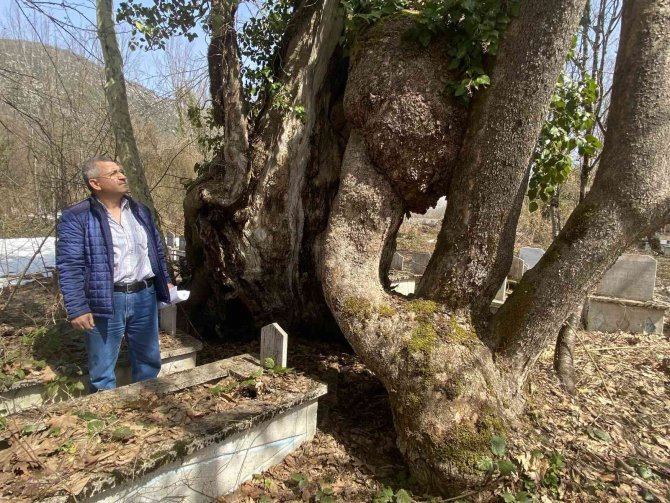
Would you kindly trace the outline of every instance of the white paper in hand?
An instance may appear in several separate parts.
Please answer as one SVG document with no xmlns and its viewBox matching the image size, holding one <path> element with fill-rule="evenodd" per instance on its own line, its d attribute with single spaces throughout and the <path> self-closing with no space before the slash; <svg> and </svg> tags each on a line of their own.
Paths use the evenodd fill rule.
<svg viewBox="0 0 670 503">
<path fill-rule="evenodd" d="M 175 285 L 169 290 L 170 298 L 170 303 L 159 302 L 159 309 L 162 309 L 169 305 L 173 305 L 180 302 L 184 301 L 188 299 L 191 291 L 183 290 L 179 291 Z"/>
</svg>

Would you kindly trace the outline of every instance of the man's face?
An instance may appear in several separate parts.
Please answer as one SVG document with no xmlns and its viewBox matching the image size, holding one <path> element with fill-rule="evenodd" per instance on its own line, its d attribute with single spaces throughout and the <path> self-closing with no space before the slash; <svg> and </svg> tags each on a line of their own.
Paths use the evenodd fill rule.
<svg viewBox="0 0 670 503">
<path fill-rule="evenodd" d="M 98 175 L 89 179 L 89 183 L 96 192 L 102 195 L 122 195 L 129 192 L 129 188 L 126 177 L 121 167 L 114 162 L 98 162 L 97 167 Z"/>
</svg>

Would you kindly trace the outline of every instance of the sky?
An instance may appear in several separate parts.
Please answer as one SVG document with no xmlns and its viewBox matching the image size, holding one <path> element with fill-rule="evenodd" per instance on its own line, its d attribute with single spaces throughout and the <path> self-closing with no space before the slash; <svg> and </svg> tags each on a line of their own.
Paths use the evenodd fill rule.
<svg viewBox="0 0 670 503">
<path fill-rule="evenodd" d="M 30 40 L 70 50 L 88 59 L 103 64 L 95 33 L 95 0 L 70 0 L 60 5 L 56 2 L 44 0 L 33 1 L 41 11 L 29 7 L 26 0 L 0 0 L 0 38 L 19 39 Z M 183 37 L 176 37 L 168 42 L 167 50 L 158 50 L 148 51 L 141 49 L 130 51 L 127 46 L 130 39 L 130 28 L 126 23 L 117 24 L 117 35 L 124 58 L 124 70 L 127 80 L 138 83 L 164 96 L 172 92 L 174 82 L 181 79 L 200 83 L 206 90 L 206 56 L 208 40 L 202 31 L 198 29 L 198 37 L 191 43 Z M 114 0 L 114 9 L 118 8 L 119 0 Z M 151 0 L 143 0 L 144 4 L 152 4 Z"/>
</svg>

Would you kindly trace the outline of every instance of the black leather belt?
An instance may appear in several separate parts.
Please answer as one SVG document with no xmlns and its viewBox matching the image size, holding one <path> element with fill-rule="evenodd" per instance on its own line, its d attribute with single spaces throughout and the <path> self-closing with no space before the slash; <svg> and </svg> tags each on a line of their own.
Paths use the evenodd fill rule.
<svg viewBox="0 0 670 503">
<path fill-rule="evenodd" d="M 147 278 L 149 279 L 139 281 L 134 283 L 124 284 L 119 284 L 121 283 L 114 284 L 114 288 L 113 288 L 115 292 L 134 293 L 138 292 L 154 284 L 154 278 Z"/>
</svg>

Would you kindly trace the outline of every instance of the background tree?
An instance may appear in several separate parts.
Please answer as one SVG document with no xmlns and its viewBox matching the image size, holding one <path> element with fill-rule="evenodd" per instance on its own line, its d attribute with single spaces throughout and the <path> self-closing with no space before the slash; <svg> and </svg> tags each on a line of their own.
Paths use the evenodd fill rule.
<svg viewBox="0 0 670 503">
<path fill-rule="evenodd" d="M 556 329 L 628 245 L 669 218 L 670 210 L 668 36 L 670 6 L 667 1 L 631 0 L 624 6 L 623 27 L 603 152 L 594 184 L 538 265 L 528 273 L 495 316 L 488 307 L 510 266 L 517 223 L 528 185 L 530 162 L 554 88 L 585 6 L 583 1 L 457 2 L 411 4 L 383 2 L 347 5 L 344 17 L 336 0 L 299 3 L 284 26 L 281 15 L 268 33 L 281 35 L 260 79 L 264 90 L 250 115 L 240 69 L 234 2 L 214 1 L 206 19 L 212 32 L 209 59 L 213 116 L 224 134 L 216 154 L 189 190 L 185 203 L 195 303 L 208 301 L 211 310 L 236 297 L 259 323 L 273 318 L 296 330 L 325 325 L 334 318 L 341 332 L 388 389 L 400 447 L 415 477 L 427 487 L 448 494 L 481 482 L 486 476 L 475 467 L 495 436 L 509 434 L 523 406 L 523 385 L 531 367 L 556 334 Z M 414 300 L 387 291 L 387 274 L 399 225 L 406 211 L 423 211 L 445 194 L 449 203 L 436 247 Z M 151 42 L 197 22 L 185 3 L 175 1 L 144 8 L 125 4 L 123 13 Z M 339 45 L 343 30 L 350 45 Z"/>
<path fill-rule="evenodd" d="M 116 138 L 118 158 L 124 168 L 133 197 L 147 206 L 153 215 L 159 230 L 161 230 L 160 218 L 155 208 L 139 153 L 129 112 L 122 58 L 119 48 L 114 27 L 112 0 L 96 0 L 96 9 L 97 31 L 104 59 L 106 80 L 104 87 L 110 121 Z M 165 242 L 163 237 L 163 246 L 165 249 Z"/>
</svg>

